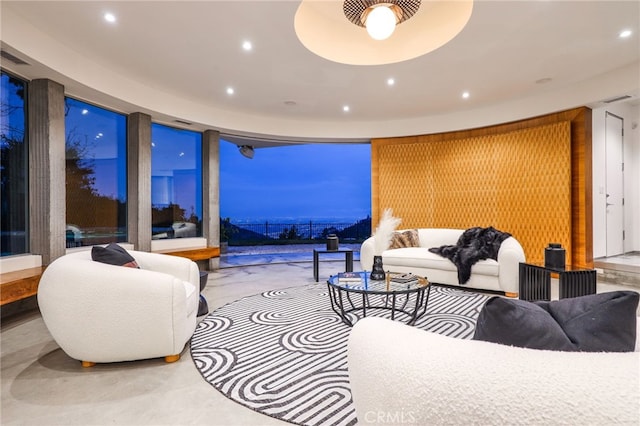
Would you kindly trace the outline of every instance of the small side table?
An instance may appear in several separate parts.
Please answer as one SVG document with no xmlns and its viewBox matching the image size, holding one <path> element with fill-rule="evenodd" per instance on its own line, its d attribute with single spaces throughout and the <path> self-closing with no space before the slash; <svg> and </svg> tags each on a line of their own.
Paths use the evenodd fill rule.
<svg viewBox="0 0 640 426">
<path fill-rule="evenodd" d="M 550 289 L 551 273 L 559 274 L 559 299 L 583 296 L 596 293 L 596 271 L 592 269 L 579 268 L 571 266 L 567 266 L 563 269 L 545 267 L 544 264 L 539 264 L 519 263 L 519 299 L 528 301 L 539 300 L 549 301 L 551 293 Z"/>
<path fill-rule="evenodd" d="M 199 304 L 198 309 L 197 316 L 205 315 L 209 313 L 208 303 L 202 294 L 200 294 L 199 299 Z M 200 271 L 200 293 L 206 287 L 208 279 L 208 272 Z"/>
<path fill-rule="evenodd" d="M 319 254 L 326 253 L 345 253 L 345 272 L 353 272 L 353 250 L 351 249 L 324 250 L 320 249 L 313 249 L 313 268 L 314 278 L 317 283 L 319 280 Z"/>
</svg>

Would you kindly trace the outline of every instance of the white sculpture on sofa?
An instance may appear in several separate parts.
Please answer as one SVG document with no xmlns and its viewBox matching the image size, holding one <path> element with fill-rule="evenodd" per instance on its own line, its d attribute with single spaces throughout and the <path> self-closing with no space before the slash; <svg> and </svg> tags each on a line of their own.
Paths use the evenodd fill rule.
<svg viewBox="0 0 640 426">
<path fill-rule="evenodd" d="M 199 297 L 199 272 L 196 263 L 186 258 L 129 250 L 141 269 L 111 265 L 91 260 L 91 251 L 82 251 L 60 257 L 50 264 L 43 273 L 38 290 L 38 301 L 44 322 L 56 342 L 70 357 L 82 361 L 84 367 L 98 363 L 103 363 L 163 357 L 168 362 L 177 361 L 185 345 L 195 331 Z"/>
</svg>

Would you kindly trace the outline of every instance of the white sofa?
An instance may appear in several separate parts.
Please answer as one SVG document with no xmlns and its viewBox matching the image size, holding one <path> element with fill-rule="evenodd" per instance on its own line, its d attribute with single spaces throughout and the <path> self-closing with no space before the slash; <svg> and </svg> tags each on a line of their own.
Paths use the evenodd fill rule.
<svg viewBox="0 0 640 426">
<path fill-rule="evenodd" d="M 196 263 L 188 259 L 174 256 L 135 251 L 129 251 L 141 269 L 118 266 L 97 262 L 91 259 L 91 251 L 87 250 L 62 256 L 50 264 L 45 270 L 39 283 L 38 302 L 43 319 L 54 340 L 70 357 L 82 361 L 84 366 L 90 366 L 97 362 L 102 363 L 164 357 L 167 362 L 177 361 L 181 352 L 195 330 L 199 298 L 199 272 Z"/>
<path fill-rule="evenodd" d="M 457 268 L 450 260 L 429 251 L 428 248 L 446 245 L 455 245 L 458 239 L 465 230 L 437 228 L 419 228 L 418 232 L 420 247 L 411 247 L 387 250 L 382 253 L 384 271 L 411 273 L 426 277 L 430 282 L 451 285 L 460 285 L 458 281 Z M 509 237 L 501 243 L 497 261 L 490 259 L 478 261 L 471 269 L 471 278 L 462 287 L 503 292 L 508 296 L 516 297 L 518 293 L 519 262 L 525 262 L 525 255 L 522 246 L 515 238 Z M 375 236 L 363 241 L 360 252 L 360 259 L 362 270 L 370 271 L 373 263 Z"/>
<path fill-rule="evenodd" d="M 351 332 L 348 344 L 348 366 L 350 386 L 359 424 L 479 425 L 556 425 L 560 424 L 585 425 L 640 424 L 640 355 L 636 341 L 636 352 L 618 353 L 564 352 L 520 348 L 485 342 L 447 337 L 381 318 L 368 317 L 357 322 Z"/>
</svg>

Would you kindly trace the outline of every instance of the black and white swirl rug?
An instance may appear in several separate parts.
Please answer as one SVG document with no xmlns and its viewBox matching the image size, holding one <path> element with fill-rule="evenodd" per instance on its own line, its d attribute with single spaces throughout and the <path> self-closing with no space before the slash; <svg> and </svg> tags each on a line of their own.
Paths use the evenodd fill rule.
<svg viewBox="0 0 640 426">
<path fill-rule="evenodd" d="M 200 322 L 191 340 L 191 354 L 196 366 L 206 381 L 229 398 L 256 411 L 291 423 L 303 425 L 352 425 L 357 423 L 348 381 L 346 345 L 350 330 L 332 310 L 326 286 L 318 284 L 309 286 L 290 288 L 247 297 L 217 309 Z M 433 286 L 429 297 L 427 313 L 416 323 L 416 327 L 457 338 L 471 338 L 479 312 L 489 296 L 448 287 Z"/>
</svg>

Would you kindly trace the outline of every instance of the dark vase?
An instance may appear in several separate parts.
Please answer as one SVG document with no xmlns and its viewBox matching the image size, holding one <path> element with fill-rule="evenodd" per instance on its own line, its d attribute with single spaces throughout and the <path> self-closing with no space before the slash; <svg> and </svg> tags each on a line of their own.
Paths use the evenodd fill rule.
<svg viewBox="0 0 640 426">
<path fill-rule="evenodd" d="M 385 278 L 385 273 L 383 267 L 382 256 L 374 256 L 374 259 L 372 271 L 370 275 L 370 279 L 373 280 L 384 280 Z"/>
</svg>

